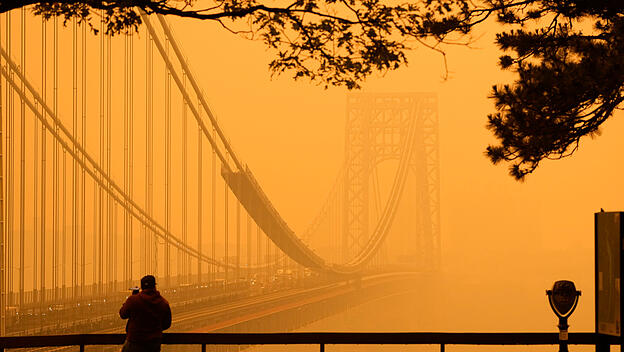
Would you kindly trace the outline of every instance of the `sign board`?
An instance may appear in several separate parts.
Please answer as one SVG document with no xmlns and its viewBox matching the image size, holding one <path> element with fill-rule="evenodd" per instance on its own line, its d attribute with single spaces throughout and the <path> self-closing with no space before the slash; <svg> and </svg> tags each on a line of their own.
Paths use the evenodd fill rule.
<svg viewBox="0 0 624 352">
<path fill-rule="evenodd" d="M 622 299 L 620 287 L 622 268 L 622 245 L 624 218 L 624 212 L 600 212 L 595 214 L 595 267 L 596 333 L 621 337 Z"/>
</svg>

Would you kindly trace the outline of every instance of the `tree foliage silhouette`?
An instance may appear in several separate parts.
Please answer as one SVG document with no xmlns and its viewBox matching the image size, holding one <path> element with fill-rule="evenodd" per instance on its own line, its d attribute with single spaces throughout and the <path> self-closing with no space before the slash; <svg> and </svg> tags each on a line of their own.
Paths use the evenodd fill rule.
<svg viewBox="0 0 624 352">
<path fill-rule="evenodd" d="M 436 45 L 442 44 L 449 34 L 456 32 L 467 33 L 470 25 L 463 16 L 468 12 L 469 0 L 431 0 L 391 5 L 385 4 L 385 0 L 284 0 L 280 1 L 252 0 L 63 0 L 54 1 L 10 0 L 0 2 L 0 13 L 30 5 L 36 14 L 48 18 L 59 15 L 67 22 L 73 20 L 90 25 L 94 32 L 98 32 L 101 21 L 104 33 L 115 34 L 136 31 L 141 23 L 139 11 L 214 21 L 218 22 L 229 31 L 254 39 L 261 39 L 276 54 L 268 66 L 273 75 L 291 71 L 295 79 L 305 78 L 327 87 L 331 85 L 358 88 L 361 82 L 374 72 L 383 72 L 396 69 L 407 63 L 405 52 L 410 48 L 409 40 L 431 47 L 443 53 Z"/>
<path fill-rule="evenodd" d="M 521 27 L 497 35 L 496 42 L 501 49 L 513 53 L 500 57 L 501 68 L 514 70 L 518 75 L 514 83 L 493 87 L 491 96 L 495 101 L 497 111 L 489 115 L 487 127 L 493 132 L 500 144 L 488 146 L 486 153 L 494 164 L 505 161 L 510 163 L 510 174 L 517 179 L 522 180 L 537 168 L 543 159 L 558 159 L 572 155 L 578 148 L 581 137 L 598 135 L 600 126 L 621 104 L 624 79 L 624 4 L 615 0 L 545 0 L 518 2 L 518 7 L 502 9 L 497 16 L 504 23 Z"/>
<path fill-rule="evenodd" d="M 500 57 L 500 67 L 517 72 L 517 79 L 512 83 L 493 87 L 491 98 L 495 100 L 496 112 L 489 115 L 487 126 L 498 140 L 498 144 L 488 146 L 486 153 L 493 163 L 506 162 L 510 164 L 510 174 L 520 181 L 536 169 L 542 160 L 563 158 L 577 151 L 581 137 L 598 135 L 600 126 L 621 105 L 624 76 L 624 5 L 618 0 L 415 0 L 405 2 L 390 0 L 285 0 L 281 2 L 265 2 L 259 0 L 62 0 L 58 1 L 11 0 L 0 2 L 0 13 L 26 6 L 42 17 L 62 16 L 66 21 L 75 20 L 89 24 L 95 33 L 101 20 L 105 33 L 112 34 L 136 31 L 141 23 L 139 11 L 215 21 L 232 32 L 262 40 L 276 54 L 268 67 L 273 74 L 292 73 L 295 79 L 305 78 L 326 86 L 334 85 L 356 88 L 372 73 L 393 70 L 407 64 L 406 51 L 419 44 L 444 54 L 444 44 L 458 44 L 457 40 L 491 16 L 510 29 L 497 35 L 496 43 L 506 54 Z"/>
</svg>

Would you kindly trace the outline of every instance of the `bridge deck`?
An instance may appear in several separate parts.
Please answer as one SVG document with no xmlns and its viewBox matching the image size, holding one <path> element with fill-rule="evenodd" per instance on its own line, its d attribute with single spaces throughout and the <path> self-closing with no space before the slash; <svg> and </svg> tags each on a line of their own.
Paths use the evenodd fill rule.
<svg viewBox="0 0 624 352">
<path fill-rule="evenodd" d="M 318 270 L 326 269 L 325 261 L 316 254 L 298 238 L 274 207 L 266 195 L 255 180 L 249 170 L 234 172 L 222 168 L 221 174 L 228 185 L 248 213 L 264 232 L 283 251 L 291 258 L 300 264 L 306 267 Z"/>
</svg>

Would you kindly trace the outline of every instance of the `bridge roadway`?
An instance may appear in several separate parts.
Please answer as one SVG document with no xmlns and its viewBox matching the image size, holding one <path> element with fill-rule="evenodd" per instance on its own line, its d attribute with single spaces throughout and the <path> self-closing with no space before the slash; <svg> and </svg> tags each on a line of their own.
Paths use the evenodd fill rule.
<svg viewBox="0 0 624 352">
<path fill-rule="evenodd" d="M 377 274 L 361 278 L 323 284 L 314 287 L 289 289 L 260 295 L 241 298 L 234 301 L 212 305 L 176 313 L 174 308 L 172 327 L 168 332 L 272 332 L 293 330 L 321 318 L 383 295 L 392 294 L 395 290 L 409 288 L 420 273 L 394 273 L 392 274 Z M 123 333 L 125 325 L 114 310 L 106 318 L 115 319 L 116 325 L 109 328 L 96 330 L 88 333 Z M 50 348 L 40 348 L 29 351 L 50 351 Z M 53 350 L 64 350 L 67 348 L 59 348 Z"/>
<path fill-rule="evenodd" d="M 276 314 L 295 311 L 300 312 L 302 307 L 324 305 L 331 301 L 356 295 L 362 294 L 361 300 L 374 299 L 379 293 L 370 295 L 371 291 L 381 288 L 384 292 L 403 285 L 412 283 L 417 274 L 413 273 L 393 273 L 391 274 L 379 274 L 357 279 L 329 283 L 307 288 L 294 288 L 250 297 L 246 297 L 230 302 L 206 306 L 174 314 L 171 331 L 211 332 L 239 330 L 244 323 L 256 322 Z M 123 332 L 123 326 L 97 331 L 99 333 L 110 333 Z M 262 330 L 273 330 L 271 326 L 263 325 Z M 285 327 L 274 326 L 279 331 Z M 357 299 L 350 302 L 356 303 Z"/>
<path fill-rule="evenodd" d="M 184 317 L 180 317 L 179 326 L 197 326 L 189 330 L 193 332 L 267 332 L 290 331 L 317 319 L 346 309 L 352 306 L 377 297 L 393 293 L 395 289 L 411 287 L 415 277 L 413 273 L 380 274 L 362 278 L 338 282 L 311 288 L 290 290 L 286 292 L 279 292 L 274 296 L 259 297 L 245 301 L 235 306 L 209 308 L 202 312 L 191 312 Z"/>
<path fill-rule="evenodd" d="M 49 301 L 44 304 L 25 304 L 23 308 L 10 317 L 8 324 L 8 336 L 31 335 L 45 335 L 67 333 L 90 333 L 121 324 L 117 311 L 129 293 L 129 291 L 120 291 L 101 296 L 86 296 L 73 301 L 69 298 Z M 234 282 L 226 286 L 221 282 L 219 287 L 204 286 L 190 287 L 176 287 L 162 291 L 163 295 L 168 298 L 174 311 L 182 311 L 193 309 L 195 305 L 218 304 L 224 302 L 237 300 L 241 297 L 253 294 L 251 287 L 245 282 Z"/>
</svg>

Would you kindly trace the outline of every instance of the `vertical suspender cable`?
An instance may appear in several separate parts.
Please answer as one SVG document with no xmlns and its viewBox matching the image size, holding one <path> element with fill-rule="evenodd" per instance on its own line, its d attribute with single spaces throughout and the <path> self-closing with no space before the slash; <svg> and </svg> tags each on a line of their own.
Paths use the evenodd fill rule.
<svg viewBox="0 0 624 352">
<path fill-rule="evenodd" d="M 260 227 L 257 223 L 256 226 L 256 241 L 257 249 L 256 260 L 257 274 L 260 274 L 261 254 L 261 234 Z"/>
<path fill-rule="evenodd" d="M 171 166 L 171 79 L 168 67 L 165 67 L 165 121 L 164 131 L 165 135 L 165 176 L 164 174 L 165 180 L 165 228 L 167 233 L 164 235 L 168 237 L 168 234 L 171 229 L 170 222 L 171 203 L 170 190 Z M 164 255 L 165 275 L 165 279 L 167 287 L 171 287 L 171 263 L 170 254 L 171 246 L 165 241 Z M 166 55 L 169 55 L 169 43 L 167 39 L 165 42 L 166 48 Z"/>
<path fill-rule="evenodd" d="M 118 267 L 117 263 L 118 259 L 118 241 L 117 237 L 118 221 L 118 211 L 119 203 L 112 201 L 113 218 L 112 216 L 113 232 L 113 280 L 111 285 L 112 289 L 111 294 L 115 294 L 119 290 L 118 285 Z"/>
<path fill-rule="evenodd" d="M 336 261 L 336 251 L 337 251 L 335 239 L 338 235 L 335 230 L 337 225 L 336 225 L 338 218 L 336 215 L 340 208 L 337 205 L 336 199 L 339 198 L 340 191 L 338 186 L 337 191 L 338 196 L 332 195 L 328 203 L 327 217 L 329 222 L 329 228 L 327 232 L 327 236 L 322 239 L 328 242 L 326 243 L 330 243 L 330 247 L 333 250 L 329 253 L 329 257 L 332 261 Z M 310 234 L 310 242 L 320 235 L 317 234 Z M 337 182 L 340 183 L 340 181 Z"/>
<path fill-rule="evenodd" d="M 279 253 L 279 260 L 280 260 L 283 271 L 283 273 L 287 273 L 287 269 L 289 268 L 289 259 L 290 259 L 282 249 L 276 244 L 275 243 L 275 247 L 276 253 Z"/>
<path fill-rule="evenodd" d="M 62 245 L 63 248 L 61 257 L 69 259 L 71 265 L 72 258 L 67 256 L 68 248 L 67 239 L 68 241 L 67 226 L 67 194 L 68 190 L 67 185 L 67 154 L 66 150 L 63 150 L 63 154 L 62 163 L 63 167 L 62 176 L 62 196 L 63 194 L 62 203 L 63 203 L 62 216 Z M 72 299 L 77 299 L 73 294 L 73 288 L 67 288 L 67 292 L 72 292 Z"/>
<path fill-rule="evenodd" d="M 33 130 L 33 242 L 32 246 L 33 250 L 33 272 L 32 276 L 33 282 L 33 286 L 32 290 L 33 294 L 33 301 L 37 300 L 37 243 L 39 236 L 39 217 L 38 219 L 39 211 L 38 203 L 39 205 L 39 120 L 34 119 Z M 42 50 L 45 43 L 45 38 L 43 30 L 41 38 Z M 57 288 L 52 281 L 52 289 Z M 42 68 L 41 72 L 43 72 L 43 66 L 45 63 L 41 61 Z M 42 76 L 41 84 L 46 81 Z M 46 21 L 42 18 L 42 27 Z M 55 292 L 52 290 L 53 298 Z"/>
<path fill-rule="evenodd" d="M 149 112 L 149 68 L 149 52 L 150 36 L 148 35 L 146 39 L 145 60 L 145 69 L 146 67 L 145 75 L 146 79 L 145 80 L 145 119 L 146 123 L 145 130 L 146 141 L 145 146 L 145 159 L 146 161 L 144 191 L 145 203 L 145 207 L 149 213 L 148 202 L 148 192 L 147 188 L 148 178 L 147 176 L 148 172 L 147 168 L 148 158 L 148 145 L 147 140 L 148 136 L 147 129 L 148 131 L 147 124 Z M 147 264 L 147 249 L 148 245 L 147 243 L 148 229 L 144 225 L 142 228 L 141 245 L 141 271 L 143 276 L 148 271 Z"/>
<path fill-rule="evenodd" d="M 202 142 L 203 134 L 201 129 L 199 126 L 198 131 L 198 187 L 197 191 L 198 199 L 198 207 L 197 212 L 198 224 L 197 237 L 198 235 L 197 246 L 198 252 L 202 254 L 202 225 L 203 211 L 202 207 L 203 199 L 202 174 L 203 159 L 202 158 Z M 200 260 L 197 260 L 197 283 L 200 284 L 202 283 L 202 264 Z"/>
<path fill-rule="evenodd" d="M 106 34 L 106 44 L 107 48 L 106 53 L 106 110 L 106 161 L 106 174 L 111 175 L 111 139 L 112 131 L 111 127 L 112 115 L 112 59 L 111 36 Z M 109 293 L 113 292 L 115 266 L 116 264 L 115 232 L 113 229 L 113 199 L 107 193 L 106 197 L 107 201 L 107 281 L 107 289 Z"/>
<path fill-rule="evenodd" d="M 128 159 L 128 194 L 131 199 L 133 195 L 133 115 L 133 85 L 134 81 L 133 70 L 133 44 L 133 36 L 129 35 L 129 43 L 128 74 L 129 78 L 128 85 Z M 133 238 L 133 221 L 132 216 L 128 213 L 128 251 L 130 257 L 128 263 L 128 272 L 129 280 L 131 281 L 133 277 Z"/>
<path fill-rule="evenodd" d="M 92 265 L 92 279 L 91 300 L 95 299 L 97 292 L 97 288 L 98 266 L 98 242 L 99 234 L 98 211 L 98 187 L 97 182 L 93 182 L 93 215 L 92 219 L 93 223 L 92 244 L 92 256 L 91 260 L 93 264 Z"/>
<path fill-rule="evenodd" d="M 38 169 L 39 165 L 38 144 L 38 120 L 34 118 L 33 139 L 33 247 L 35 248 L 33 252 L 36 252 L 38 233 L 38 217 L 39 213 L 38 202 L 38 184 L 39 180 Z M 44 98 L 45 96 L 45 39 L 45 20 L 42 18 L 42 92 Z M 36 259 L 33 259 L 33 291 L 37 284 L 36 279 Z M 54 279 L 54 269 L 52 269 L 52 275 Z M 34 253 L 33 258 L 37 257 Z M 43 231 L 42 233 L 42 242 L 43 240 Z M 42 106 L 42 113 L 44 110 Z M 53 288 L 54 286 L 54 280 L 53 282 Z M 42 269 L 44 269 L 42 264 Z"/>
<path fill-rule="evenodd" d="M 216 153 L 213 148 L 212 157 L 212 164 L 211 187 L 212 185 L 211 194 L 212 199 L 211 204 L 211 255 L 214 260 L 216 257 L 216 194 Z M 216 278 L 216 271 L 218 268 L 213 265 L 210 265 L 211 281 L 214 281 Z M 213 138 L 215 134 L 215 132 L 213 128 Z"/>
<path fill-rule="evenodd" d="M 344 203 L 345 198 L 341 195 L 345 192 L 344 191 L 345 182 L 340 182 L 339 189 L 338 193 L 336 197 L 336 204 L 335 215 L 337 220 L 335 226 L 335 246 L 336 250 L 335 255 L 335 261 L 338 262 L 340 261 L 342 252 L 341 248 L 342 238 L 346 235 L 342 231 L 344 230 L 344 226 L 343 222 L 347 219 L 343 217 L 345 204 Z"/>
<path fill-rule="evenodd" d="M 133 70 L 133 36 L 131 35 L 129 39 L 129 90 L 128 99 L 129 107 L 128 105 L 129 113 L 128 111 L 129 125 L 128 127 L 129 131 L 129 192 L 128 194 L 131 199 L 133 195 L 133 125 L 133 85 L 134 81 Z M 133 251 L 133 221 L 132 216 L 129 215 L 128 231 L 130 259 L 128 268 L 130 280 L 132 280 L 133 274 L 132 249 Z"/>
<path fill-rule="evenodd" d="M 187 221 L 187 150 L 188 144 L 187 137 L 187 101 L 183 98 L 182 123 L 182 177 L 182 202 L 181 206 L 182 236 L 182 241 L 184 244 L 188 244 Z M 181 264 L 182 266 L 181 271 L 183 280 L 188 280 L 188 269 L 187 262 L 189 261 L 189 257 L 183 252 L 179 251 L 181 255 Z M 186 75 L 183 73 L 183 83 L 186 88 Z"/>
<path fill-rule="evenodd" d="M 40 222 L 40 228 L 42 245 L 42 249 L 45 248 L 45 239 L 46 193 L 46 163 L 45 126 L 42 125 L 41 134 L 41 193 Z M 47 20 L 42 18 L 42 96 L 46 100 L 47 94 Z M 58 301 L 58 260 L 56 248 L 58 247 L 58 240 L 53 234 L 52 239 L 52 246 L 51 250 L 52 264 L 51 272 L 52 278 L 52 300 Z M 35 118 L 35 131 L 34 135 L 35 145 L 34 151 L 35 157 L 35 164 L 34 168 L 35 176 L 35 184 L 34 188 L 35 194 L 34 201 L 35 217 L 34 221 L 35 235 L 37 230 L 37 169 L 37 150 L 38 120 Z M 46 117 L 46 111 L 42 105 L 42 116 Z M 42 263 L 42 273 L 44 269 L 44 263 Z"/>
<path fill-rule="evenodd" d="M 247 266 L 247 276 L 248 280 L 251 276 L 251 271 L 250 269 L 252 265 L 251 260 L 252 245 L 251 234 L 252 230 L 251 228 L 252 224 L 251 217 L 248 212 L 247 215 L 247 238 L 246 242 L 247 258 L 246 262 Z"/>
<path fill-rule="evenodd" d="M 13 270 L 14 260 L 13 256 L 14 250 L 14 219 L 13 215 L 14 209 L 14 190 L 13 186 L 14 174 L 14 161 L 13 134 L 14 130 L 13 113 L 13 88 L 7 85 L 6 96 L 7 104 L 7 130 L 6 135 L 7 157 L 6 161 L 7 175 L 6 191 L 7 199 L 7 268 L 7 303 L 9 306 L 13 305 Z M 7 50 L 7 54 L 11 55 L 11 22 L 12 13 L 7 11 L 6 18 L 6 39 L 5 43 Z"/>
<path fill-rule="evenodd" d="M 109 84 L 110 64 L 109 60 L 110 48 L 108 35 L 102 33 L 104 40 L 103 75 L 103 109 L 104 113 L 103 128 L 103 162 L 102 166 L 106 174 L 110 175 L 109 160 L 109 141 L 108 137 L 110 133 L 109 128 Z M 106 296 L 110 289 L 109 285 L 111 281 L 110 273 L 111 257 L 112 255 L 110 243 L 111 239 L 110 216 L 110 211 L 109 194 L 105 192 L 103 203 L 103 212 L 104 216 L 103 223 L 103 245 L 104 243 L 103 256 L 103 295 Z M 108 182 L 104 184 L 108 187 Z"/>
<path fill-rule="evenodd" d="M 265 249 L 266 257 L 266 284 L 267 286 L 270 282 L 271 266 L 270 247 L 270 241 L 269 236 L 266 236 L 266 245 Z"/>
<path fill-rule="evenodd" d="M 277 268 L 278 267 L 279 269 L 280 265 L 283 270 L 284 273 L 287 265 L 287 257 L 280 247 L 277 246 L 277 244 L 275 244 L 275 251 L 278 258 Z"/>
<path fill-rule="evenodd" d="M 19 231 L 20 252 L 19 289 L 20 305 L 23 305 L 25 270 L 25 184 L 25 123 L 26 119 L 25 114 L 25 107 L 23 99 L 20 99 L 20 183 L 19 204 L 20 202 L 19 219 L 20 233 Z M 21 61 L 20 68 L 22 74 L 25 74 L 25 10 L 22 6 L 20 13 L 21 14 L 20 29 L 20 57 Z M 21 86 L 22 91 L 25 89 L 22 81 Z"/>
<path fill-rule="evenodd" d="M 3 120 L 4 116 L 3 111 L 4 105 L 2 101 L 2 81 L 0 78 L 0 336 L 6 336 L 6 309 L 7 305 L 6 298 L 6 271 L 6 257 L 5 226 L 5 216 L 4 212 L 5 208 L 4 200 L 5 195 L 4 188 L 5 183 L 4 170 L 4 150 L 2 140 L 4 132 Z M 0 23 L 0 39 L 1 37 L 1 21 Z M 0 67 L 2 66 L 2 62 L 0 60 Z"/>
<path fill-rule="evenodd" d="M 98 256 L 98 240 L 99 236 L 98 209 L 98 186 L 94 179 L 93 186 L 93 205 L 92 228 L 92 255 L 91 259 L 92 265 L 92 275 L 91 296 L 91 300 L 95 299 L 97 292 L 97 284 L 98 268 L 97 264 Z"/>
<path fill-rule="evenodd" d="M 104 108 L 103 137 L 104 148 L 103 153 L 104 162 L 102 166 L 106 173 L 110 176 L 109 157 L 109 136 L 110 132 L 109 128 L 110 114 L 109 106 L 110 68 L 110 37 L 102 32 L 105 47 L 104 52 L 104 83 L 103 104 Z M 110 198 L 107 192 L 104 196 L 103 211 L 105 215 L 104 222 L 104 242 L 105 244 L 103 266 L 104 264 L 103 283 L 103 291 L 105 296 L 110 292 L 111 272 L 110 268 L 111 264 L 111 258 L 113 254 L 111 250 L 111 217 Z"/>
<path fill-rule="evenodd" d="M 147 139 L 147 125 L 148 113 L 149 101 L 148 103 L 149 95 L 149 91 L 148 93 L 149 86 L 148 82 L 149 78 L 148 62 L 149 58 L 148 51 L 149 53 L 149 47 L 150 37 L 149 34 L 146 38 L 145 57 L 145 85 L 144 89 L 145 95 L 145 119 L 146 123 L 145 130 L 145 138 Z M 140 263 L 141 267 L 140 272 L 144 275 L 147 271 L 147 255 L 146 257 L 147 245 L 146 239 L 147 237 L 147 227 L 143 226 L 141 227 L 140 246 Z M 145 171 L 144 190 L 145 204 L 145 208 L 148 209 L 147 204 L 148 203 L 147 196 L 147 165 L 146 166 Z M 145 160 L 147 164 L 147 162 L 147 140 L 145 144 Z"/>
<path fill-rule="evenodd" d="M 183 217 L 184 221 L 184 231 L 185 243 L 188 245 L 190 241 L 189 237 L 188 224 L 188 178 L 188 132 L 188 115 L 187 106 L 185 103 L 184 114 L 183 143 L 184 143 L 184 166 L 183 170 L 184 174 L 183 180 L 184 184 L 184 205 L 183 203 L 184 215 Z M 191 256 L 187 253 L 184 254 L 185 260 L 185 268 L 187 283 L 189 283 L 192 270 Z M 184 84 L 186 87 L 186 76 L 184 80 Z"/>
<path fill-rule="evenodd" d="M 341 208 L 336 204 L 336 200 L 340 198 L 340 189 L 334 202 L 334 208 L 330 210 L 328 215 L 330 220 L 330 232 L 329 230 L 330 236 L 329 241 L 333 241 L 332 247 L 334 248 L 332 255 L 334 261 L 337 262 L 339 261 L 339 253 L 340 243 L 339 239 L 341 238 L 340 234 L 340 230 L 337 219 L 340 217 Z"/>
<path fill-rule="evenodd" d="M 104 167 L 104 157 L 105 153 L 104 140 L 104 121 L 105 117 L 104 98 L 105 93 L 104 72 L 104 57 L 105 53 L 104 38 L 104 16 L 103 11 L 101 13 L 102 19 L 100 23 L 100 56 L 99 71 L 100 75 L 99 80 L 99 111 L 100 117 L 99 140 L 100 144 L 99 149 L 100 165 Z M 98 270 L 97 289 L 98 295 L 102 296 L 103 274 L 103 267 L 104 263 L 103 259 L 104 229 L 104 214 L 103 210 L 104 204 L 104 196 L 102 187 L 98 187 L 99 192 L 98 197 L 99 202 L 98 207 L 98 221 L 99 225 L 98 232 L 98 247 L 97 266 Z M 101 176 L 101 182 L 105 182 L 104 176 Z"/>
<path fill-rule="evenodd" d="M 341 248 L 342 238 L 344 238 L 345 234 L 341 232 L 345 229 L 343 222 L 347 219 L 343 217 L 345 204 L 341 203 L 345 199 L 341 196 L 344 191 L 345 182 L 341 182 L 339 186 L 339 190 L 336 196 L 336 204 L 335 217 L 337 220 L 335 223 L 335 248 L 335 262 L 340 262 L 342 253 Z"/>
<path fill-rule="evenodd" d="M 327 230 L 328 237 L 323 239 L 328 241 L 330 248 L 336 249 L 335 240 L 336 234 L 334 233 L 335 225 L 335 210 L 334 208 L 335 202 L 333 198 L 328 201 L 329 204 L 327 213 L 328 228 L 328 232 Z M 334 261 L 336 260 L 334 254 L 336 250 L 332 250 L 329 254 L 329 257 Z M 310 234 L 310 239 L 311 241 L 315 240 L 318 235 Z"/>
<path fill-rule="evenodd" d="M 154 38 L 150 37 L 149 44 L 149 49 L 148 53 L 149 57 L 149 91 L 149 104 L 148 127 L 148 184 L 148 213 L 151 217 L 153 214 L 153 166 L 153 141 L 154 105 L 154 78 L 153 69 L 154 65 L 153 50 L 154 45 L 153 42 Z M 157 259 L 157 241 L 155 233 L 149 229 L 148 243 L 150 244 L 149 249 L 149 270 L 156 275 L 158 262 Z"/>
<path fill-rule="evenodd" d="M 61 275 L 62 297 L 64 301 L 67 297 L 67 291 L 66 287 L 67 279 L 66 275 L 67 267 L 67 259 L 66 251 L 67 247 L 66 238 L 65 217 L 66 213 L 65 190 L 65 181 L 63 181 L 63 191 L 62 234 L 59 228 L 61 224 L 59 219 L 60 201 L 59 183 L 61 179 L 59 175 L 60 171 L 59 164 L 60 160 L 59 153 L 59 144 L 57 140 L 53 138 L 53 207 L 54 211 L 53 220 L 53 236 L 56 238 L 61 250 L 59 256 L 59 248 L 56 249 L 56 256 L 62 261 L 61 266 Z M 56 116 L 58 113 L 58 27 L 58 18 L 54 16 L 53 47 L 53 111 Z M 65 151 L 63 151 L 63 174 L 65 177 Z M 58 123 L 54 122 L 55 132 L 58 132 Z M 44 126 L 42 126 L 42 136 L 45 136 L 46 131 Z M 42 137 L 42 146 L 45 144 Z M 61 235 L 61 241 L 58 240 Z"/>
<path fill-rule="evenodd" d="M 227 285 L 229 274 L 229 250 L 228 252 L 229 246 L 229 217 L 228 213 L 229 209 L 228 200 L 228 190 L 229 192 L 228 186 L 226 182 L 224 182 L 224 228 L 225 244 L 224 248 L 225 256 L 224 260 L 225 266 L 224 265 L 225 275 L 225 281 Z"/>
<path fill-rule="evenodd" d="M 81 290 L 81 294 L 84 298 L 85 293 L 86 277 L 86 197 L 85 170 L 81 168 L 81 203 L 81 213 L 80 220 L 81 227 L 80 231 L 81 255 Z M 87 95 L 87 87 L 86 83 L 87 75 L 86 36 L 87 37 L 86 26 L 83 22 L 81 26 L 82 31 L 81 36 L 82 42 L 81 51 L 81 68 L 82 72 L 81 76 L 82 108 L 81 114 L 82 116 L 82 147 L 86 149 L 86 144 L 87 140 L 86 135 L 86 117 Z M 82 158 L 83 164 L 85 161 L 84 154 Z"/>
<path fill-rule="evenodd" d="M 340 262 L 342 258 L 342 239 L 346 236 L 343 232 L 344 230 L 344 226 L 340 219 L 344 219 L 344 209 L 345 205 L 341 205 L 340 201 L 345 199 L 341 196 L 342 194 L 344 185 L 343 181 L 339 187 L 340 191 L 336 197 L 336 208 L 334 214 L 334 220 L 335 218 L 334 227 L 334 236 L 335 246 L 334 244 L 335 252 L 335 262 Z"/>
<path fill-rule="evenodd" d="M 57 197 L 57 201 L 60 201 L 62 194 L 63 202 L 63 209 L 61 217 L 62 218 L 62 222 L 57 221 L 57 225 L 60 224 L 62 230 L 61 232 L 63 240 L 61 257 L 64 260 L 69 257 L 70 264 L 72 267 L 72 284 L 71 288 L 72 294 L 72 299 L 76 300 L 76 291 L 75 287 L 73 280 L 73 266 L 75 258 L 71 255 L 65 255 L 67 252 L 67 186 L 67 152 L 63 147 L 63 153 L 63 188 L 62 192 L 58 192 L 58 185 L 56 190 Z M 57 142 L 57 148 L 60 148 L 60 144 Z M 57 183 L 60 181 L 59 177 L 57 175 Z"/>
<path fill-rule="evenodd" d="M 146 40 L 146 128 L 146 160 L 145 183 L 145 197 L 147 213 L 151 215 L 150 182 L 150 131 L 152 95 L 151 92 L 152 85 L 151 52 L 152 45 L 151 36 Z M 144 273 L 151 271 L 151 234 L 148 228 L 144 226 L 144 245 L 143 252 L 144 268 Z"/>
<path fill-rule="evenodd" d="M 124 171 L 123 192 L 128 192 L 128 182 L 129 177 L 128 172 L 128 134 L 129 114 L 128 103 L 129 85 L 128 72 L 129 68 L 128 62 L 129 52 L 128 54 L 129 38 L 129 34 L 124 35 L 124 75 L 123 80 L 124 84 L 123 89 L 123 120 L 124 160 L 123 165 Z M 131 260 L 131 253 L 129 250 L 128 212 L 125 208 L 123 211 L 124 217 L 124 227 L 123 231 L 124 243 L 124 270 L 123 277 L 124 285 L 129 286 L 130 284 L 130 277 L 128 271 L 128 267 Z M 128 207 L 128 202 L 125 200 L 125 206 Z"/>
<path fill-rule="evenodd" d="M 75 160 L 72 160 L 73 171 L 72 178 L 72 219 L 71 223 L 72 227 L 72 259 L 73 263 L 72 278 L 72 284 L 74 291 L 74 297 L 78 297 L 80 292 L 79 289 L 79 249 L 77 225 L 78 189 L 77 177 L 78 171 L 78 165 Z M 72 133 L 75 137 L 77 134 L 77 70 L 77 44 L 76 21 L 74 18 L 72 25 Z"/>
<path fill-rule="evenodd" d="M 45 271 L 46 227 L 46 197 L 47 193 L 46 188 L 47 155 L 46 136 L 46 128 L 42 123 L 41 128 L 41 207 L 40 214 L 41 250 L 40 259 L 41 268 L 40 272 L 41 282 L 41 290 L 45 285 Z M 43 99 L 47 98 L 47 89 L 48 67 L 47 63 L 48 55 L 47 35 L 48 27 L 48 22 L 44 19 L 41 25 L 41 43 L 42 47 L 41 54 L 41 60 L 42 64 L 41 75 Z M 54 300 L 58 299 L 58 290 L 59 284 L 58 265 L 57 261 L 58 257 L 54 255 L 57 251 L 58 245 L 58 239 L 54 237 L 54 233 L 52 233 L 52 286 L 54 289 Z M 45 108 L 42 105 L 41 110 L 44 117 L 47 115 Z M 55 44 L 53 42 L 53 51 Z M 54 61 L 53 65 L 57 65 Z M 51 69 L 54 71 L 54 67 Z"/>
<path fill-rule="evenodd" d="M 235 280 L 238 280 L 240 277 L 240 263 L 241 247 L 240 243 L 241 233 L 241 215 L 240 217 L 241 209 L 240 202 L 236 201 L 235 199 L 236 203 L 236 275 Z"/>
</svg>

